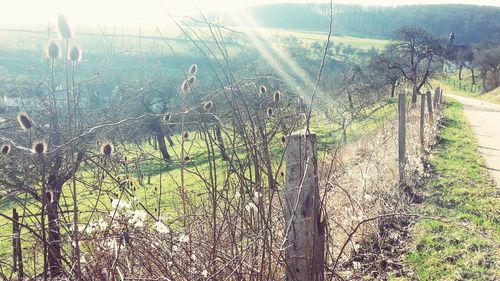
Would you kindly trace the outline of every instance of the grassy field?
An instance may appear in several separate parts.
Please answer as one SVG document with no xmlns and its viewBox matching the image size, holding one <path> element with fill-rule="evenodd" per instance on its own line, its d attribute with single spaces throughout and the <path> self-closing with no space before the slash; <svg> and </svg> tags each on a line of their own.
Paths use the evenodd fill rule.
<svg viewBox="0 0 500 281">
<path fill-rule="evenodd" d="M 445 127 L 440 134 L 440 143 L 429 163 L 436 169 L 436 174 L 425 191 L 427 200 L 417 211 L 424 216 L 443 219 L 421 219 L 414 228 L 414 243 L 406 258 L 416 274 L 415 279 L 420 280 L 500 280 L 500 252 L 498 246 L 500 242 L 500 225 L 498 214 L 500 203 L 497 190 L 484 167 L 484 161 L 479 155 L 475 138 L 463 114 L 462 107 L 458 102 L 450 101 L 445 111 Z"/>
<path fill-rule="evenodd" d="M 486 101 L 497 104 L 500 104 L 500 88 L 498 88 L 486 93 L 481 93 L 481 90 L 471 91 L 468 90 L 463 87 L 457 86 L 456 82 L 449 82 L 454 80 L 446 79 L 440 79 L 438 80 L 433 80 L 431 83 L 432 85 L 441 87 L 445 93 L 450 93 L 461 96 L 480 99 Z M 481 82 L 476 82 L 479 83 Z"/>
<path fill-rule="evenodd" d="M 278 36 L 283 37 L 291 36 L 295 37 L 301 41 L 305 43 L 322 42 L 322 43 L 326 41 L 327 37 L 326 33 L 313 32 L 299 31 L 285 30 L 281 29 L 259 28 L 259 32 L 267 36 L 272 37 Z M 364 38 L 344 36 L 333 36 L 332 41 L 334 45 L 340 44 L 344 44 L 345 46 L 350 45 L 354 48 L 361 49 L 365 50 L 373 47 L 376 49 L 383 49 L 384 47 L 389 41 L 385 40 L 377 39 Z"/>
<path fill-rule="evenodd" d="M 76 42 L 85 50 L 92 50 L 92 53 L 120 52 L 143 53 L 166 55 L 170 55 L 170 51 L 165 42 L 167 42 L 177 55 L 188 55 L 193 52 L 195 47 L 189 40 L 189 36 L 196 41 L 202 41 L 209 46 L 213 46 L 210 30 L 204 27 L 198 27 L 190 29 L 185 27 L 186 35 L 177 27 L 168 27 L 143 29 L 103 28 L 79 28 L 76 37 Z M 244 33 L 250 32 L 260 35 L 274 45 L 278 37 L 285 37 L 292 36 L 307 44 L 315 42 L 325 43 L 328 34 L 323 33 L 264 28 L 250 28 L 248 29 L 237 29 L 238 33 L 222 30 L 221 32 L 226 40 L 226 44 L 230 52 L 236 53 L 240 51 L 233 43 L 243 44 Z M 40 27 L 29 27 L 34 30 L 16 29 L 0 29 L 0 49 L 14 49 L 18 51 L 35 51 L 44 50 L 48 37 L 48 31 Z M 381 49 L 389 42 L 385 40 L 342 36 L 333 36 L 332 41 L 335 45 L 339 44 L 350 45 L 354 48 L 366 50 L 372 48 Z"/>
<path fill-rule="evenodd" d="M 481 99 L 492 103 L 500 104 L 500 87 L 496 88 L 496 89 L 484 94 L 480 96 Z"/>
</svg>

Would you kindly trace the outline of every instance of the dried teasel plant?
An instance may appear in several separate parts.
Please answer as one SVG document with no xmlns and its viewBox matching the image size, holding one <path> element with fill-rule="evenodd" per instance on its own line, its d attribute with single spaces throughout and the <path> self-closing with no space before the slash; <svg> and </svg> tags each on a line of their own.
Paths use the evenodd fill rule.
<svg viewBox="0 0 500 281">
<path fill-rule="evenodd" d="M 110 142 L 104 141 L 100 148 L 101 155 L 102 154 L 107 157 L 109 157 L 113 154 L 114 150 L 114 145 Z"/>
<path fill-rule="evenodd" d="M 17 116 L 17 120 L 22 129 L 26 130 L 30 130 L 34 125 L 32 121 L 26 112 L 19 112 Z"/>
<path fill-rule="evenodd" d="M 50 191 L 47 191 L 45 195 L 46 197 L 46 201 L 50 203 L 53 203 L 54 201 L 54 192 L 52 190 L 48 190 Z"/>
<path fill-rule="evenodd" d="M 172 117 L 170 113 L 168 113 L 162 116 L 161 117 L 161 121 L 164 125 L 168 125 Z"/>
<path fill-rule="evenodd" d="M 280 91 L 275 91 L 273 95 L 273 99 L 275 103 L 279 103 L 281 101 L 282 97 L 282 95 Z"/>
<path fill-rule="evenodd" d="M 73 46 L 69 51 L 68 55 L 68 59 L 72 61 L 73 62 L 77 62 L 81 61 L 82 57 L 82 49 L 78 46 Z"/>
<path fill-rule="evenodd" d="M 188 81 L 189 80 L 184 80 L 181 86 L 181 91 L 182 93 L 186 93 L 190 91 L 191 87 Z"/>
<path fill-rule="evenodd" d="M 51 41 L 47 44 L 46 49 L 46 56 L 51 59 L 55 59 L 59 58 L 60 54 L 60 50 L 59 46 L 56 42 L 52 41 Z"/>
<path fill-rule="evenodd" d="M 189 69 L 189 73 L 191 76 L 196 75 L 197 71 L 198 71 L 198 67 L 197 64 L 192 64 Z"/>
<path fill-rule="evenodd" d="M 1 149 L 0 152 L 1 155 L 9 155 L 11 151 L 11 149 L 12 149 L 10 144 L 4 144 Z"/>
<path fill-rule="evenodd" d="M 32 152 L 39 155 L 45 154 L 47 151 L 48 146 L 46 142 L 42 140 L 43 141 L 37 141 L 33 142 L 32 148 Z"/>
<path fill-rule="evenodd" d="M 196 77 L 192 75 L 193 76 L 189 76 L 187 80 L 187 81 L 191 87 L 193 86 L 196 81 Z"/>
<path fill-rule="evenodd" d="M 268 107 L 266 110 L 266 112 L 268 116 L 272 116 L 273 114 L 273 108 L 272 107 Z"/>
<path fill-rule="evenodd" d="M 57 25 L 57 32 L 60 38 L 66 40 L 71 39 L 72 37 L 72 31 L 64 15 L 60 15 L 58 16 Z"/>
<path fill-rule="evenodd" d="M 205 102 L 203 106 L 204 110 L 208 112 L 209 111 L 210 111 L 213 106 L 213 102 L 211 101 L 207 101 L 209 102 Z"/>
<path fill-rule="evenodd" d="M 261 87 L 260 85 L 259 92 L 260 94 L 264 94 L 268 91 L 267 90 L 266 86 L 262 85 Z"/>
</svg>

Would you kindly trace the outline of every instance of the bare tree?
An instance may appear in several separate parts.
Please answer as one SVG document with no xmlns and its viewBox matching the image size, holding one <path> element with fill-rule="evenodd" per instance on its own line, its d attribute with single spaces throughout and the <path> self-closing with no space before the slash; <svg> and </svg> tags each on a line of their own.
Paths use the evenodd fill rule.
<svg viewBox="0 0 500 281">
<path fill-rule="evenodd" d="M 490 41 L 483 41 L 473 47 L 474 59 L 476 64 L 480 70 L 480 75 L 483 82 L 483 89 L 486 91 L 493 89 L 499 86 L 500 64 L 500 45 L 498 42 Z M 489 81 L 491 81 L 491 85 L 488 85 L 488 74 L 491 74 Z"/>
<path fill-rule="evenodd" d="M 383 61 L 389 69 L 397 69 L 401 74 L 412 86 L 412 104 L 416 104 L 418 94 L 421 88 L 426 84 L 429 77 L 433 74 L 435 70 L 432 66 L 433 60 L 441 51 L 441 44 L 440 40 L 434 38 L 426 31 L 420 28 L 407 26 L 396 30 L 394 40 L 386 47 L 385 52 L 391 55 L 385 57 Z"/>
</svg>

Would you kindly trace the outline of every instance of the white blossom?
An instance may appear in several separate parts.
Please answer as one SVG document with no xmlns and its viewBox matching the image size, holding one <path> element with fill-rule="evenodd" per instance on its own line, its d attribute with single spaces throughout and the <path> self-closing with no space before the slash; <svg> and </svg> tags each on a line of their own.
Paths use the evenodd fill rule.
<svg viewBox="0 0 500 281">
<path fill-rule="evenodd" d="M 256 191 L 255 190 L 254 195 L 255 200 L 258 200 L 261 196 L 262 198 L 262 193 L 258 191 Z"/>
<path fill-rule="evenodd" d="M 169 226 L 167 226 L 160 220 L 155 223 L 156 227 L 157 232 L 163 234 L 168 234 L 170 231 L 168 227 Z"/>
<path fill-rule="evenodd" d="M 181 234 L 179 237 L 179 242 L 181 243 L 185 243 L 189 242 L 189 236 L 184 234 Z"/>
<path fill-rule="evenodd" d="M 131 207 L 131 205 L 127 202 L 123 200 L 118 199 L 120 198 L 116 198 L 114 199 L 113 199 L 111 204 L 113 209 L 118 209 L 118 210 L 123 208 L 126 209 L 130 209 Z"/>
<path fill-rule="evenodd" d="M 98 225 L 101 230 L 102 231 L 103 231 L 108 227 L 108 223 L 104 220 L 101 218 L 98 223 Z"/>
<path fill-rule="evenodd" d="M 249 212 L 253 210 L 256 211 L 258 211 L 258 208 L 256 204 L 252 202 L 248 203 L 245 207 L 245 209 Z"/>
<path fill-rule="evenodd" d="M 92 223 L 88 223 L 90 224 L 85 228 L 85 232 L 88 234 L 90 234 L 96 230 L 96 224 Z"/>
<path fill-rule="evenodd" d="M 135 210 L 133 211 L 127 211 L 126 215 L 129 219 L 128 218 L 128 223 L 135 226 L 136 227 L 142 227 L 144 226 L 144 222 L 147 216 L 147 214 L 145 211 L 141 210 Z"/>
</svg>

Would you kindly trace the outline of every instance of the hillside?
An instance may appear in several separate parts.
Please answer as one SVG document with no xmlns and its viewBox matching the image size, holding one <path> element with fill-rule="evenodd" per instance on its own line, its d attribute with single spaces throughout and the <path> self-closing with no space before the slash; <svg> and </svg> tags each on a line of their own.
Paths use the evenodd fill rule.
<svg viewBox="0 0 500 281">
<path fill-rule="evenodd" d="M 496 7 L 468 5 L 418 5 L 391 7 L 369 6 L 334 4 L 334 34 L 373 38 L 390 38 L 393 30 L 404 25 L 415 25 L 428 30 L 435 35 L 445 39 L 452 30 L 457 36 L 455 40 L 459 44 L 468 44 L 480 41 L 486 38 L 500 38 L 500 8 Z M 329 16 L 328 18 L 329 4 L 295 4 L 287 3 L 285 4 L 277 4 L 256 6 L 247 10 L 246 15 L 261 27 L 316 31 L 327 31 Z M 230 14 L 214 15 L 219 18 L 222 24 L 233 26 L 241 25 L 240 18 Z"/>
</svg>

